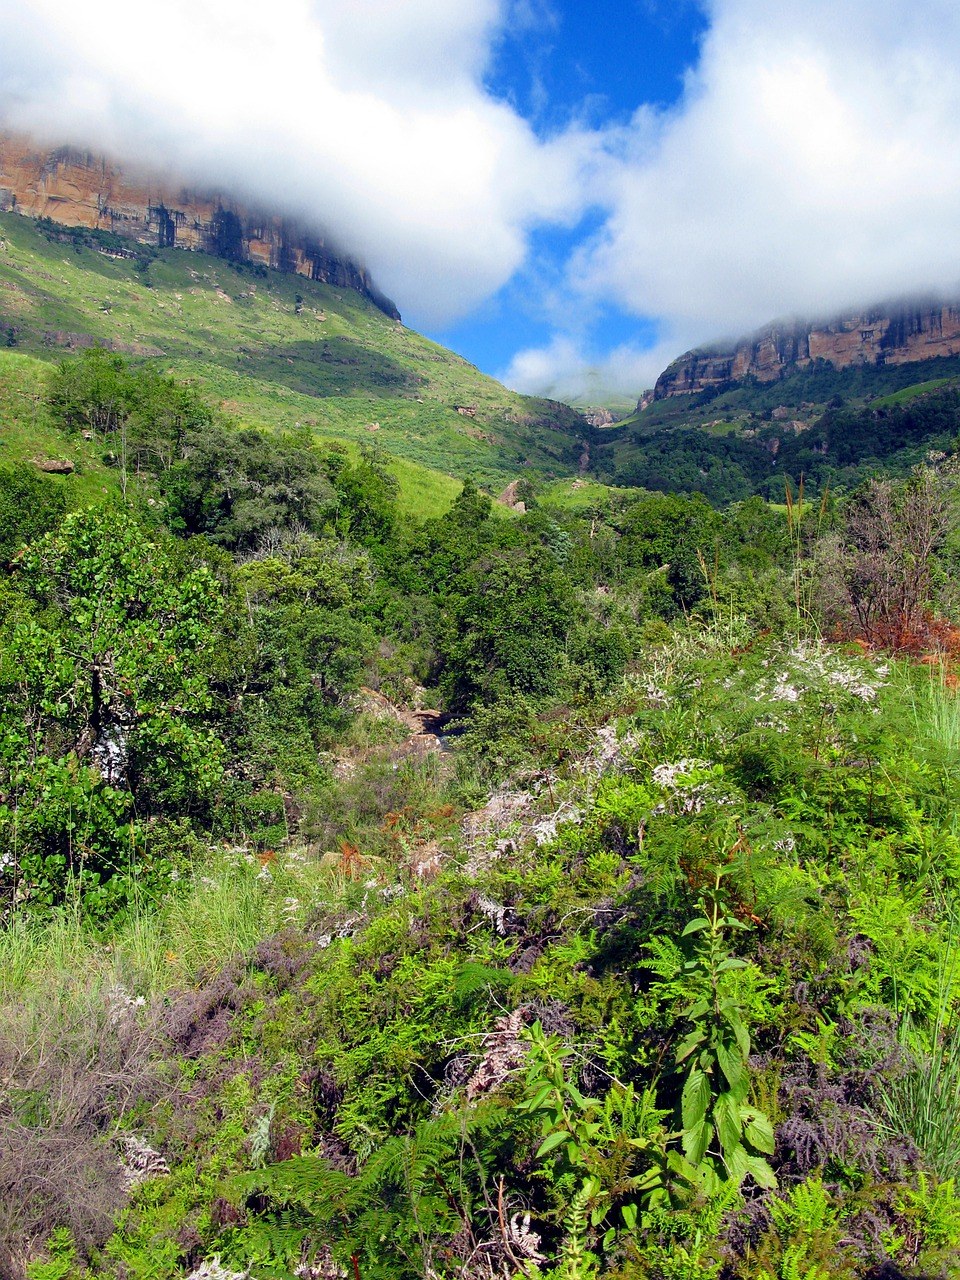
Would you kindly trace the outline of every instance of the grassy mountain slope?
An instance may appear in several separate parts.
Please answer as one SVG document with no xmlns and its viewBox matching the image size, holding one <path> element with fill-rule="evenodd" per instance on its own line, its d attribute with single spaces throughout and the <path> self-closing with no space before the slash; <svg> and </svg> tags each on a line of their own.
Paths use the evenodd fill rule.
<svg viewBox="0 0 960 1280">
<path fill-rule="evenodd" d="M 0 465 L 65 459 L 73 463 L 74 471 L 55 477 L 71 509 L 98 501 L 103 495 L 120 493 L 119 471 L 103 462 L 103 441 L 88 441 L 76 432 L 68 436 L 52 422 L 46 393 L 52 365 L 36 357 L 0 348 Z M 398 509 L 413 518 L 425 518 L 448 510 L 463 486 L 460 481 L 442 472 L 394 455 L 387 455 L 385 466 L 398 482 Z M 349 456 L 356 458 L 359 446 L 349 440 L 345 443 Z M 509 515 L 507 508 L 494 507 L 496 514 Z"/>
<path fill-rule="evenodd" d="M 303 279 L 175 250 L 145 251 L 138 260 L 111 256 L 110 238 L 85 233 L 69 243 L 15 214 L 0 217 L 0 336 L 11 347 L 52 361 L 68 349 L 100 342 L 134 355 L 154 358 L 178 378 L 195 380 L 208 397 L 241 424 L 263 426 L 308 426 L 320 437 L 378 443 L 401 460 L 453 476 L 469 477 L 496 490 L 526 468 L 546 479 L 576 472 L 583 423 L 567 406 L 513 394 L 457 356 L 388 318 L 362 296 Z"/>
<path fill-rule="evenodd" d="M 609 428 L 594 429 L 590 447 L 597 477 L 613 484 L 684 490 L 702 489 L 714 502 L 735 500 L 755 491 L 767 496 L 782 495 L 785 478 L 796 480 L 802 474 L 821 483 L 851 487 L 873 473 L 904 474 L 932 449 L 945 449 L 960 428 L 960 417 L 951 402 L 960 379 L 960 358 L 951 357 L 886 367 L 868 366 L 839 370 L 824 361 L 795 371 L 776 383 L 747 382 L 697 394 L 665 398 Z"/>
</svg>

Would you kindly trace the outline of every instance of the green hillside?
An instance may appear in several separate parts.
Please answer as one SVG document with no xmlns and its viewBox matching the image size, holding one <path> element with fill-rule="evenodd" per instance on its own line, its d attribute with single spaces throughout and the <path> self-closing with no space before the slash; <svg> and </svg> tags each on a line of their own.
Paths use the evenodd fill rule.
<svg viewBox="0 0 960 1280">
<path fill-rule="evenodd" d="M 865 365 L 840 371 L 822 360 L 772 383 L 745 382 L 661 400 L 613 426 L 592 430 L 591 459 L 596 477 L 612 485 L 703 493 L 718 505 L 750 496 L 782 497 L 785 481 L 798 482 L 801 475 L 817 487 L 852 488 L 875 474 L 905 475 L 931 451 L 950 451 L 960 428 L 960 408 L 955 392 L 960 378 L 960 358 L 956 356 L 883 367 Z"/>
<path fill-rule="evenodd" d="M 239 424 L 291 428 L 306 425 L 317 437 L 378 444 L 404 462 L 499 489 L 525 468 L 546 479 L 576 472 L 583 420 L 567 406 L 513 394 L 457 356 L 387 317 L 363 296 L 292 276 L 183 251 L 143 249 L 137 259 L 115 256 L 114 237 L 77 231 L 69 244 L 40 225 L 12 214 L 0 216 L 0 339 L 10 349 L 54 362 L 66 351 L 99 343 L 135 357 L 149 358 L 179 379 L 194 381 L 206 398 Z M 444 488 L 441 482 L 421 477 L 421 487 Z"/>
<path fill-rule="evenodd" d="M 960 388 L 944 368 L 902 387 L 862 378 L 855 392 L 746 388 L 739 403 L 668 403 L 635 423 L 589 434 L 590 453 L 621 488 L 580 471 L 576 434 L 535 427 L 535 408 L 351 296 L 186 255 L 117 259 L 13 221 L 0 256 L 8 347 L 0 355 L 0 1280 L 951 1280 L 960 1273 L 960 564 L 956 457 L 843 494 L 832 478 L 888 468 L 958 431 Z M 778 484 L 797 467 L 834 487 L 830 501 L 722 501 L 731 489 Z M 498 489 L 519 457 L 528 464 L 511 510 L 455 471 L 462 466 Z M 646 493 L 649 482 L 710 493 Z"/>
</svg>

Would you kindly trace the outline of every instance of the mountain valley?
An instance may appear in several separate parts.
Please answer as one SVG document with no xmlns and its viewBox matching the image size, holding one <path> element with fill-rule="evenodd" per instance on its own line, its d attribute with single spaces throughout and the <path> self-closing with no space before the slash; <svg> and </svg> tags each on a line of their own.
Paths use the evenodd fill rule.
<svg viewBox="0 0 960 1280">
<path fill-rule="evenodd" d="M 953 1280 L 960 1269 L 960 356 L 950 308 L 787 329 L 675 361 L 629 417 L 517 394 L 404 325 L 361 264 L 285 219 L 132 175 L 82 152 L 47 152 L 4 140 L 0 158 L 0 1280 Z"/>
</svg>

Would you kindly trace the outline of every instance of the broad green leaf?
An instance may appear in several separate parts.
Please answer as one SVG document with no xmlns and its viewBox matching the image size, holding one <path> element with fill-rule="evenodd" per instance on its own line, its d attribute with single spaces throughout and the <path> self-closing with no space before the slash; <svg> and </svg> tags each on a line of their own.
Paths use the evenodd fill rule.
<svg viewBox="0 0 960 1280">
<path fill-rule="evenodd" d="M 549 1097 L 552 1091 L 552 1086 L 549 1084 L 544 1084 L 532 1098 L 524 1100 L 520 1105 L 520 1109 L 535 1111 L 541 1109 L 544 1104 Z"/>
<path fill-rule="evenodd" d="M 769 1190 L 774 1190 L 779 1186 L 775 1173 L 767 1161 L 761 1157 L 749 1155 L 747 1159 L 747 1171 L 760 1187 Z"/>
<path fill-rule="evenodd" d="M 677 1050 L 676 1057 L 676 1062 L 681 1063 L 688 1057 L 703 1043 L 706 1038 L 706 1033 L 701 1030 L 693 1030 L 681 1043 Z"/>
<path fill-rule="evenodd" d="M 725 1157 L 737 1147 L 741 1145 L 742 1127 L 738 1103 L 729 1092 L 724 1092 L 717 1097 L 714 1107 L 713 1116 L 722 1150 Z"/>
<path fill-rule="evenodd" d="M 745 1060 L 750 1056 L 750 1041 L 749 1034 L 740 1016 L 739 1008 L 731 1001 L 723 1001 L 720 1007 L 722 1016 L 733 1031 L 739 1047 Z"/>
<path fill-rule="evenodd" d="M 702 931 L 710 926 L 710 921 L 702 917 L 696 918 L 690 921 L 683 930 L 681 936 L 684 937 L 694 933 Z"/>
<path fill-rule="evenodd" d="M 729 1086 L 730 1091 L 738 1102 L 742 1102 L 746 1094 L 748 1079 L 743 1059 L 738 1047 L 725 1044 L 721 1042 L 716 1045 L 716 1054 L 717 1060 Z"/>
<path fill-rule="evenodd" d="M 696 1001 L 684 1010 L 684 1016 L 691 1019 L 695 1020 L 701 1017 L 710 1011 L 711 1006 L 709 1001 L 704 999 Z"/>
<path fill-rule="evenodd" d="M 766 1154 L 773 1155 L 775 1147 L 775 1139 L 772 1123 L 764 1113 L 754 1108 L 741 1108 L 741 1115 L 744 1121 L 744 1132 L 747 1139 L 755 1149 Z"/>
<path fill-rule="evenodd" d="M 727 1150 L 725 1147 L 723 1155 L 724 1163 L 729 1177 L 738 1187 L 743 1181 L 749 1171 L 749 1156 L 742 1144 L 738 1144 Z"/>
<path fill-rule="evenodd" d="M 565 1130 L 557 1130 L 547 1136 L 541 1144 L 536 1154 L 536 1158 L 540 1158 L 562 1144 L 571 1140 L 570 1134 Z"/>
<path fill-rule="evenodd" d="M 565 1086 L 566 1091 L 568 1095 L 576 1104 L 580 1109 L 584 1109 L 587 1105 L 587 1100 L 577 1088 L 574 1084 L 568 1081 Z"/>
<path fill-rule="evenodd" d="M 621 1212 L 624 1223 L 628 1230 L 633 1231 L 636 1227 L 638 1210 L 636 1204 L 628 1203 L 621 1206 Z"/>
<path fill-rule="evenodd" d="M 711 1100 L 711 1091 L 708 1077 L 698 1068 L 694 1068 L 688 1076 L 682 1092 L 681 1109 L 682 1122 L 685 1130 L 692 1130 L 704 1120 Z"/>
<path fill-rule="evenodd" d="M 704 1120 L 693 1128 L 683 1131 L 682 1143 L 685 1155 L 692 1165 L 696 1167 L 703 1161 L 713 1135 L 713 1127 L 708 1121 Z"/>
</svg>

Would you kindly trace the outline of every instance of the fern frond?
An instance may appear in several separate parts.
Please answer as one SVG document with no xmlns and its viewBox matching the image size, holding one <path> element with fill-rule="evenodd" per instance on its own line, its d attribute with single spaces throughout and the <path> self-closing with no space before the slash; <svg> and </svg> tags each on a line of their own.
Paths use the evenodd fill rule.
<svg viewBox="0 0 960 1280">
<path fill-rule="evenodd" d="M 400 1135 L 391 1138 L 371 1157 L 363 1171 L 360 1181 L 364 1190 L 368 1191 L 387 1184 L 392 1184 L 401 1188 L 414 1198 L 420 1196 L 427 1185 L 432 1183 L 445 1161 L 457 1151 L 464 1132 L 458 1112 L 449 1112 L 421 1121 L 412 1134 Z"/>
<path fill-rule="evenodd" d="M 356 1201 L 359 1191 L 358 1180 L 343 1172 L 332 1168 L 319 1156 L 303 1155 L 231 1178 L 224 1188 L 236 1198 L 258 1193 L 266 1196 L 278 1204 L 305 1209 L 321 1218 L 332 1213 L 343 1214 Z"/>
<path fill-rule="evenodd" d="M 515 976 L 511 971 L 488 966 L 475 962 L 465 962 L 460 967 L 453 980 L 453 995 L 457 1002 L 465 1002 L 481 991 L 492 989 L 505 989 L 515 981 Z"/>
</svg>

